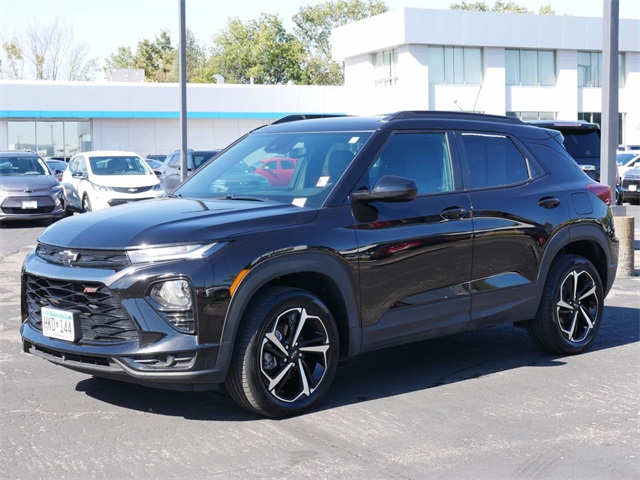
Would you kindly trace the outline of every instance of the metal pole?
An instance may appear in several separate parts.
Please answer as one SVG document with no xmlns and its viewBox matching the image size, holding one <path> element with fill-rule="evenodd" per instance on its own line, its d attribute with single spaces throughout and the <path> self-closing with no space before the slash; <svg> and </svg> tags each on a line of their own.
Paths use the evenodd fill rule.
<svg viewBox="0 0 640 480">
<path fill-rule="evenodd" d="M 616 165 L 616 154 L 618 142 L 619 130 L 618 112 L 619 108 L 618 79 L 618 43 L 619 21 L 619 0 L 604 0 L 603 25 L 604 23 L 603 42 L 602 108 L 601 151 L 601 182 L 610 186 L 612 193 L 612 198 L 615 199 L 617 170 Z"/>
<path fill-rule="evenodd" d="M 179 66 L 180 72 L 179 76 L 180 90 L 180 119 L 181 141 L 181 180 L 186 179 L 188 175 L 187 152 L 187 114 L 186 61 L 186 13 L 185 0 L 180 0 L 180 29 L 179 52 Z"/>
</svg>

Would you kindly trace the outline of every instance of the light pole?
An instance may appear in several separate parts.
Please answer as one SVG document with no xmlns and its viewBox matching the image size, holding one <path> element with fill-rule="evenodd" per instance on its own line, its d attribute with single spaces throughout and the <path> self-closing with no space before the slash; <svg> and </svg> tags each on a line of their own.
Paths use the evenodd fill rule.
<svg viewBox="0 0 640 480">
<path fill-rule="evenodd" d="M 55 145 L 53 133 L 55 125 L 55 123 L 50 123 L 49 125 L 51 130 L 50 133 L 51 149 L 52 151 L 51 156 L 55 156 Z"/>
</svg>

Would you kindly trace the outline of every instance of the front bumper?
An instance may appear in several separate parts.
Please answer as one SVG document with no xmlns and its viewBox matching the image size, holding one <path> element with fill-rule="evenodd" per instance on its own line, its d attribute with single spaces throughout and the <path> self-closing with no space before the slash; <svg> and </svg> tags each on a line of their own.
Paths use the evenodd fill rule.
<svg viewBox="0 0 640 480">
<path fill-rule="evenodd" d="M 64 217 L 66 210 L 66 200 L 61 192 L 59 195 L 42 195 L 33 197 L 16 195 L 3 197 L 0 198 L 0 220 L 27 220 L 58 219 Z M 23 208 L 29 201 L 33 206 L 30 208 Z"/>
<path fill-rule="evenodd" d="M 210 279 L 211 271 L 203 262 L 177 262 L 145 266 L 129 266 L 120 270 L 101 268 L 82 268 L 53 264 L 42 259 L 34 251 L 26 257 L 22 280 L 22 320 L 21 333 L 24 351 L 70 369 L 92 375 L 167 389 L 198 390 L 213 388 L 225 379 L 228 362 L 220 362 L 219 334 L 212 334 L 205 324 L 200 327 L 198 334 L 185 333 L 178 330 L 146 299 L 145 292 L 154 279 L 163 278 L 177 270 L 192 276 L 196 285 L 201 269 L 207 271 Z M 40 308 L 45 306 L 55 308 L 69 308 L 69 298 L 77 303 L 78 308 L 88 310 L 88 314 L 81 314 L 81 337 L 74 342 L 47 337 L 42 333 Z M 213 300 L 206 298 L 200 302 L 203 308 L 214 309 Z M 207 323 L 222 324 L 207 316 Z"/>
<path fill-rule="evenodd" d="M 79 372 L 96 376 L 161 388 L 181 390 L 199 390 L 213 388 L 224 381 L 225 375 L 215 367 L 219 349 L 217 345 L 194 345 L 193 349 L 164 350 L 160 353 L 143 354 L 137 344 L 132 345 L 131 351 L 127 352 L 100 348 L 94 349 L 78 346 L 46 337 L 27 322 L 22 325 L 21 332 L 24 352 L 43 358 L 51 362 Z"/>
</svg>

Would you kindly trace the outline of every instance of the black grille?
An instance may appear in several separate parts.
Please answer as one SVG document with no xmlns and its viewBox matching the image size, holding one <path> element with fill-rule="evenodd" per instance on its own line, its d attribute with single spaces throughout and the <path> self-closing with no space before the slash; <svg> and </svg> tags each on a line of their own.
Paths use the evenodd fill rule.
<svg viewBox="0 0 640 480">
<path fill-rule="evenodd" d="M 46 307 L 57 308 L 63 310 L 79 312 L 82 335 L 78 343 L 114 343 L 138 340 L 137 330 L 134 324 L 108 287 L 98 283 L 81 283 L 37 277 L 29 275 L 26 278 L 26 300 L 30 323 L 37 329 L 42 330 L 41 308 Z"/>
<path fill-rule="evenodd" d="M 151 189 L 153 187 L 151 186 L 145 186 L 141 187 L 132 187 L 128 188 L 124 187 L 111 187 L 112 190 L 116 192 L 123 193 L 128 193 L 133 194 L 145 192 Z"/>
<path fill-rule="evenodd" d="M 108 201 L 109 205 L 111 206 L 115 206 L 125 204 L 127 203 L 139 201 L 152 199 L 154 197 L 150 197 L 146 198 L 126 199 L 113 199 Z"/>
<path fill-rule="evenodd" d="M 121 251 L 99 250 L 74 250 L 40 243 L 37 247 L 36 254 L 48 263 L 78 267 L 101 268 L 119 270 L 130 265 L 129 259 L 125 252 Z"/>
</svg>

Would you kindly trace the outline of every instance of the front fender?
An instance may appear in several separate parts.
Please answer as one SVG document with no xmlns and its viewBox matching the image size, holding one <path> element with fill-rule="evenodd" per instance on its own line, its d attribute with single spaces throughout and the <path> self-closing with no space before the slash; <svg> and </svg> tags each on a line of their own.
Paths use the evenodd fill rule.
<svg viewBox="0 0 640 480">
<path fill-rule="evenodd" d="M 247 307 L 258 291 L 270 282 L 286 275 L 308 273 L 324 275 L 334 282 L 342 295 L 346 312 L 349 335 L 348 355 L 352 356 L 360 352 L 361 340 L 361 332 L 359 316 L 358 299 L 355 286 L 347 264 L 337 254 L 326 251 L 295 251 L 281 254 L 260 262 L 254 265 L 238 285 L 228 308 L 223 328 L 219 357 L 221 370 L 227 371 L 233 352 L 237 332 Z"/>
</svg>

